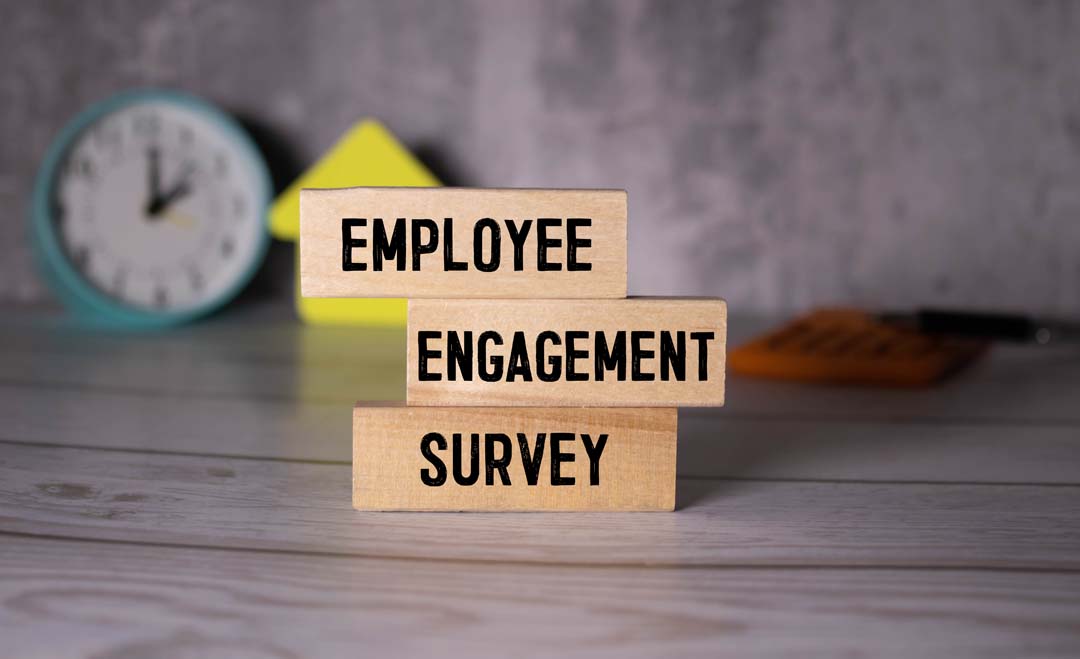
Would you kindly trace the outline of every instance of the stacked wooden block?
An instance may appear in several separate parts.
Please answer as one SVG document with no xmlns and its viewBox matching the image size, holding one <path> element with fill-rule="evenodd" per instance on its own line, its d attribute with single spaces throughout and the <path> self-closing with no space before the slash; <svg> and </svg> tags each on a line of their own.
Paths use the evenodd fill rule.
<svg viewBox="0 0 1080 659">
<path fill-rule="evenodd" d="M 677 407 L 723 405 L 726 331 L 726 303 L 717 299 L 627 298 L 627 199 L 625 191 L 420 188 L 352 188 L 301 192 L 300 272 L 302 295 L 317 297 L 408 297 L 407 399 L 405 404 L 357 404 L 353 421 L 353 505 L 364 510 L 672 510 L 675 503 Z"/>
</svg>

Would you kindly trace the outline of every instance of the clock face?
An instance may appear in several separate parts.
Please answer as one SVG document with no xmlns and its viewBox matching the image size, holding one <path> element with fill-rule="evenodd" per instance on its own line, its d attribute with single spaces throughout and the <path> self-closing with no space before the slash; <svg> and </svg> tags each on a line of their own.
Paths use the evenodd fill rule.
<svg viewBox="0 0 1080 659">
<path fill-rule="evenodd" d="M 87 283 L 122 306 L 155 313 L 185 313 L 207 307 L 234 291 L 252 272 L 264 249 L 264 177 L 250 150 L 234 134 L 205 111 L 183 104 L 157 100 L 139 100 L 98 118 L 75 137 L 54 173 L 49 213 L 59 245 L 70 265 Z"/>
</svg>

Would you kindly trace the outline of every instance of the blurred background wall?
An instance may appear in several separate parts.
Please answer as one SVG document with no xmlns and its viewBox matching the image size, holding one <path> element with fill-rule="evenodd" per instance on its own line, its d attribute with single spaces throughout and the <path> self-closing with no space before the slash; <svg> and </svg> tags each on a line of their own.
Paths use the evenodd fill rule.
<svg viewBox="0 0 1080 659">
<path fill-rule="evenodd" d="M 877 305 L 950 304 L 1080 313 L 1080 2 L 843 0 L 510 2 L 505 0 L 407 2 L 194 1 L 150 2 L 3 2 L 0 6 L 6 30 L 0 45 L 0 204 L 0 300 L 46 299 L 26 246 L 25 212 L 33 174 L 48 143 L 66 121 L 86 104 L 127 87 L 149 85 L 175 87 L 204 96 L 242 117 L 270 155 L 279 184 L 286 183 L 361 115 L 381 118 L 448 183 L 475 186 L 620 187 L 631 192 L 631 292 L 723 295 L 735 310 L 797 309 L 816 303 L 852 302 Z M 290 292 L 291 261 L 273 260 L 268 275 Z"/>
</svg>

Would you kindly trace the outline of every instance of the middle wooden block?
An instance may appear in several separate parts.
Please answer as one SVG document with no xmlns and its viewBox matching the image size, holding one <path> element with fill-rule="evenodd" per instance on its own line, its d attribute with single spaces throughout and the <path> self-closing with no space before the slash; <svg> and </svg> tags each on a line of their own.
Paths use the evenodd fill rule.
<svg viewBox="0 0 1080 659">
<path fill-rule="evenodd" d="M 622 298 L 627 292 L 627 194 L 620 190 L 561 190 L 433 188 L 350 188 L 346 189 L 304 189 L 300 196 L 300 277 L 303 297 L 510 298 Z"/>
<path fill-rule="evenodd" d="M 726 304 L 718 299 L 631 298 L 622 300 L 410 300 L 408 313 L 407 400 L 409 405 L 448 406 L 554 406 L 581 407 L 720 406 L 724 401 Z"/>
</svg>

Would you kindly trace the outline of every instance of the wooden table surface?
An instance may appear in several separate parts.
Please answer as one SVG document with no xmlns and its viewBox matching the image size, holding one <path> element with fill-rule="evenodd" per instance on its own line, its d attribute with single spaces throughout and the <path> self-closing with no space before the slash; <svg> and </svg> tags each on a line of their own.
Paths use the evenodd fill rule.
<svg viewBox="0 0 1080 659">
<path fill-rule="evenodd" d="M 278 314 L 244 314 L 170 332 L 132 335 L 73 329 L 50 315 L 5 312 L 0 333 L 0 657 L 264 657 L 445 655 L 770 656 L 1080 656 L 1080 349 L 1000 347 L 986 360 L 939 388 L 911 392 L 821 387 L 729 378 L 727 408 L 680 413 L 678 509 L 675 513 L 483 514 L 361 513 L 350 509 L 350 411 L 353 401 L 401 398 L 405 387 L 402 331 L 304 327 Z M 732 317 L 733 343 L 762 325 Z"/>
</svg>

